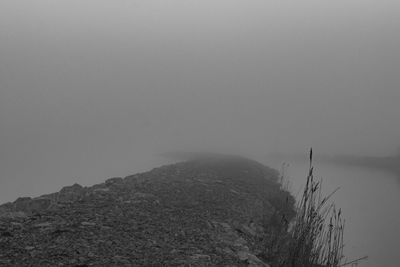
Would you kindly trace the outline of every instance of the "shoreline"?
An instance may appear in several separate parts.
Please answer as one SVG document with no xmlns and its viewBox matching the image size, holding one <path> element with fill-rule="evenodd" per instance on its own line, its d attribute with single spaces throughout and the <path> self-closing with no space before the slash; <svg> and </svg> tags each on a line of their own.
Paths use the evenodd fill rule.
<svg viewBox="0 0 400 267">
<path fill-rule="evenodd" d="M 391 156 L 381 157 L 367 156 L 345 155 L 315 155 L 315 161 L 317 162 L 338 164 L 339 165 L 355 166 L 368 168 L 373 169 L 377 169 L 390 172 L 394 174 L 400 178 L 400 156 Z M 284 160 L 306 161 L 308 160 L 306 156 L 302 155 L 294 154 L 275 154 L 267 156 L 275 160 L 286 161 Z"/>
</svg>

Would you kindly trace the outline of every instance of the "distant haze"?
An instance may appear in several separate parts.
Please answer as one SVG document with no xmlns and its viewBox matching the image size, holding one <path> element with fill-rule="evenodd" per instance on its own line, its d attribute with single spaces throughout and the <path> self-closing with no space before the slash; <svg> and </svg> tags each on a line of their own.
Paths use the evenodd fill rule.
<svg viewBox="0 0 400 267">
<path fill-rule="evenodd" d="M 320 153 L 382 155 L 395 153 L 400 143 L 400 2 L 392 0 L 337 0 L 333 1 L 309 0 L 292 1 L 178 0 L 46 0 L 1 0 L 0 8 L 0 202 L 11 201 L 22 195 L 34 196 L 59 190 L 63 186 L 76 182 L 86 185 L 98 183 L 111 176 L 123 176 L 152 167 L 164 161 L 154 156 L 173 150 L 209 150 L 248 155 L 259 155 L 275 152 L 305 152 L 311 146 Z"/>
</svg>

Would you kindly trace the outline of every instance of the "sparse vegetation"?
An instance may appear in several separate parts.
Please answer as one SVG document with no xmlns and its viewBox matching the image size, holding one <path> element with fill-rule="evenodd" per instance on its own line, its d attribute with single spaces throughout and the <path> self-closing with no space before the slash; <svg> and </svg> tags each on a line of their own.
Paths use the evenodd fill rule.
<svg viewBox="0 0 400 267">
<path fill-rule="evenodd" d="M 301 199 L 297 202 L 297 213 L 294 219 L 290 222 L 286 219 L 285 214 L 276 214 L 275 217 L 279 218 L 280 222 L 276 223 L 274 227 L 270 227 L 266 237 L 264 258 L 273 266 L 280 266 L 303 267 L 318 266 L 335 267 L 340 266 L 344 258 L 343 253 L 343 244 L 344 222 L 341 210 L 336 208 L 334 204 L 328 201 L 334 192 L 327 196 L 322 196 L 321 189 L 321 182 L 314 179 L 314 168 L 312 162 L 312 150 L 310 150 L 310 162 L 307 180 Z"/>
</svg>

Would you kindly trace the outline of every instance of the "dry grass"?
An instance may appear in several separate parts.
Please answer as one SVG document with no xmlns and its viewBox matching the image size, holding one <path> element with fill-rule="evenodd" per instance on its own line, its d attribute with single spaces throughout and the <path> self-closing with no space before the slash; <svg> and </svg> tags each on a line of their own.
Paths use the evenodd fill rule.
<svg viewBox="0 0 400 267">
<path fill-rule="evenodd" d="M 321 182 L 314 179 L 314 168 L 312 162 L 312 150 L 310 150 L 310 162 L 307 180 L 301 199 L 297 205 L 297 213 L 294 219 L 289 223 L 286 219 L 284 214 L 276 214 L 280 219 L 279 226 L 270 228 L 267 234 L 265 246 L 265 258 L 273 267 L 278 266 L 304 267 L 317 266 L 336 267 L 343 266 L 342 262 L 344 258 L 343 253 L 343 244 L 344 222 L 341 210 L 336 208 L 335 205 L 328 201 L 334 192 L 327 196 L 322 196 L 321 189 Z"/>
</svg>

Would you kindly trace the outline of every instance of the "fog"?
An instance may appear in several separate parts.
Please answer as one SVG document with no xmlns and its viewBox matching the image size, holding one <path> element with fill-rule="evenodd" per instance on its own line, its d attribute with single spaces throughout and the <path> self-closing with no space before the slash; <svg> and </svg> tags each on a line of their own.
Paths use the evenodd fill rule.
<svg viewBox="0 0 400 267">
<path fill-rule="evenodd" d="M 25 1 L 1 0 L 0 8 L 0 202 L 11 201 L 20 196 L 35 196 L 56 191 L 75 182 L 85 185 L 98 183 L 109 177 L 127 175 L 154 167 L 166 161 L 157 155 L 174 150 L 205 151 L 220 151 L 251 156 L 279 152 L 306 153 L 310 146 L 320 153 L 370 155 L 393 154 L 400 143 L 400 34 L 400 3 L 393 0 L 380 1 L 354 0 L 317 1 L 311 0 L 294 1 L 174 0 L 118 1 L 93 0 Z"/>
</svg>

